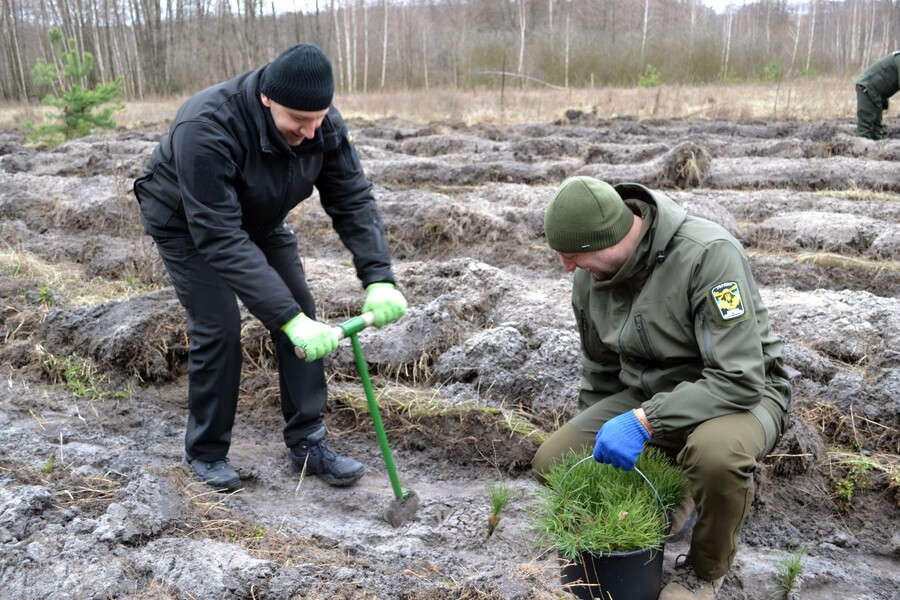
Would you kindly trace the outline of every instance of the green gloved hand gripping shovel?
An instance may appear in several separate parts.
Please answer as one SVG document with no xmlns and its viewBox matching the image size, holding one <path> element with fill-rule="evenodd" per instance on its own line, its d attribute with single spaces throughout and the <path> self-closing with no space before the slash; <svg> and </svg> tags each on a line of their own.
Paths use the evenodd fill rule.
<svg viewBox="0 0 900 600">
<path fill-rule="evenodd" d="M 362 382 L 387 471 L 389 475 L 395 498 L 384 513 L 385 519 L 395 528 L 414 516 L 419 506 L 419 497 L 413 490 L 403 492 L 395 467 L 370 378 L 365 358 L 357 336 L 360 331 L 374 324 L 374 315 L 370 311 L 361 315 L 351 318 L 333 329 L 338 339 L 350 338 L 360 378 Z M 294 351 L 299 358 L 304 359 L 306 355 L 298 345 Z"/>
</svg>

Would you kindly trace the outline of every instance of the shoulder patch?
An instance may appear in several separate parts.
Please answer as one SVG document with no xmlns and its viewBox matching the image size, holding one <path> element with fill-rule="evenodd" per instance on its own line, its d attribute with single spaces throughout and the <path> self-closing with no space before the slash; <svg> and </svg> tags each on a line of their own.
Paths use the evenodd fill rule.
<svg viewBox="0 0 900 600">
<path fill-rule="evenodd" d="M 710 289 L 707 296 L 714 319 L 720 327 L 749 318 L 742 291 L 739 282 L 731 280 L 718 283 Z"/>
</svg>

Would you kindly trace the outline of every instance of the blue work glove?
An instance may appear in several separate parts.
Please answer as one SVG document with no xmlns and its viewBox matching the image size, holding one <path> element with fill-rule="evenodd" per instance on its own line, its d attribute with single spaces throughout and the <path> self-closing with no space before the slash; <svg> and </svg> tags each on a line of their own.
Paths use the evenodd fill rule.
<svg viewBox="0 0 900 600">
<path fill-rule="evenodd" d="M 378 329 L 400 318 L 406 312 L 408 305 L 407 301 L 403 294 L 395 288 L 394 284 L 387 282 L 371 283 L 366 289 L 366 299 L 362 309 L 363 313 L 370 312 L 374 313 L 374 324 Z"/>
<path fill-rule="evenodd" d="M 593 453 L 594 459 L 598 462 L 607 463 L 624 470 L 629 470 L 633 469 L 646 440 L 650 439 L 650 434 L 637 416 L 636 412 L 632 410 L 612 418 L 603 425 L 596 436 L 596 443 Z"/>
<path fill-rule="evenodd" d="M 297 317 L 292 319 L 282 327 L 283 330 L 293 344 L 301 348 L 305 354 L 305 361 L 310 362 L 322 358 L 333 351 L 338 347 L 339 340 L 333 328 L 323 323 L 311 319 L 301 312 Z"/>
</svg>

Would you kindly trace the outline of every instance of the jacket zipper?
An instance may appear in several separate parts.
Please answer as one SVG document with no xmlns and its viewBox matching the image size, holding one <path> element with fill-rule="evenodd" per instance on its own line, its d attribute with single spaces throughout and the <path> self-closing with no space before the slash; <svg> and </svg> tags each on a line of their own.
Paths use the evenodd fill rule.
<svg viewBox="0 0 900 600">
<path fill-rule="evenodd" d="M 650 342 L 649 337 L 644 326 L 641 314 L 636 314 L 634 317 L 635 326 L 639 336 L 643 349 L 647 353 L 648 358 L 655 361 L 657 358 Z"/>
<path fill-rule="evenodd" d="M 580 311 L 580 330 L 583 349 L 584 354 L 594 360 L 588 348 L 588 329 L 585 311 L 582 308 Z"/>
<path fill-rule="evenodd" d="M 702 334 L 702 347 L 701 351 L 705 354 L 709 364 L 716 364 L 712 340 L 712 334 L 709 327 L 708 320 L 705 313 L 701 312 L 699 318 L 700 326 Z"/>
</svg>

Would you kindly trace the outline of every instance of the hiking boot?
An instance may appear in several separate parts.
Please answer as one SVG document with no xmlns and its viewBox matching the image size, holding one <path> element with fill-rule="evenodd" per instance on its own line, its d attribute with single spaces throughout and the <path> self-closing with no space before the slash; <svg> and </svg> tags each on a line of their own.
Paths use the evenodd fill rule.
<svg viewBox="0 0 900 600">
<path fill-rule="evenodd" d="M 222 490 L 233 491 L 239 489 L 241 485 L 240 478 L 236 471 L 230 466 L 227 458 L 215 461 L 204 461 L 190 457 L 186 452 L 183 459 L 183 464 L 188 465 L 192 470 L 197 479 L 211 487 Z"/>
<path fill-rule="evenodd" d="M 680 504 L 676 507 L 671 516 L 671 521 L 670 534 L 666 541 L 669 542 L 676 542 L 682 540 L 692 531 L 697 519 L 697 512 L 693 498 L 688 494 L 682 500 Z"/>
<path fill-rule="evenodd" d="M 713 600 L 722 586 L 725 575 L 711 581 L 703 579 L 696 574 L 689 556 L 681 555 L 675 560 L 675 572 L 671 581 L 661 591 L 658 600 Z"/>
<path fill-rule="evenodd" d="M 300 472 L 304 471 L 318 476 L 332 486 L 342 487 L 351 485 L 361 478 L 365 468 L 363 464 L 351 458 L 338 455 L 325 444 L 324 440 L 326 432 L 323 426 L 302 443 L 289 449 L 289 456 L 294 472 Z"/>
</svg>

